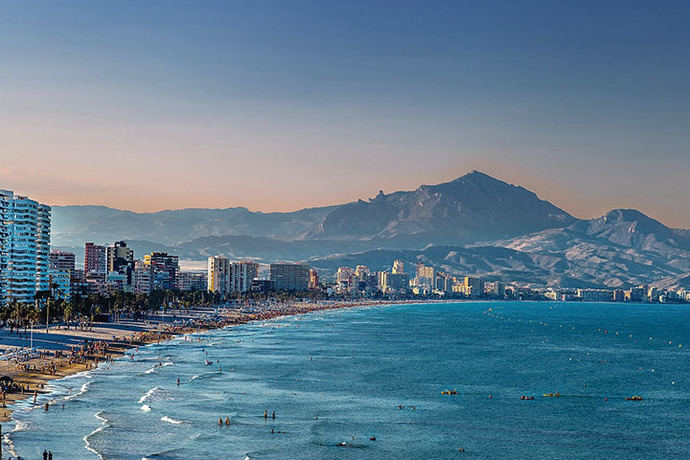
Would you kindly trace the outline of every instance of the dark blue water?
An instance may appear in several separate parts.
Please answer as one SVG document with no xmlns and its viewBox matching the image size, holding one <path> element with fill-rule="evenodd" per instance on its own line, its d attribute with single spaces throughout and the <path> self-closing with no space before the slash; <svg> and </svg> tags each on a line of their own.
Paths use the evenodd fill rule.
<svg viewBox="0 0 690 460">
<path fill-rule="evenodd" d="M 17 429 L 8 436 L 18 454 L 28 459 L 39 458 L 43 449 L 52 449 L 56 459 L 309 459 L 604 458 L 613 459 L 658 458 L 690 458 L 690 309 L 684 306 L 553 303 L 474 302 L 470 303 L 375 307 L 319 313 L 264 323 L 256 323 L 201 335 L 205 342 L 176 341 L 142 348 L 133 361 L 123 360 L 105 369 L 55 382 L 50 411 L 32 410 L 28 401 L 16 413 Z M 230 417 L 231 426 L 217 426 L 218 417 Z M 442 390 L 456 388 L 459 395 L 441 395 Z M 624 400 L 635 393 L 643 397 L 641 402 Z M 548 392 L 560 392 L 561 398 L 542 397 Z M 521 402 L 522 394 L 536 398 Z"/>
</svg>

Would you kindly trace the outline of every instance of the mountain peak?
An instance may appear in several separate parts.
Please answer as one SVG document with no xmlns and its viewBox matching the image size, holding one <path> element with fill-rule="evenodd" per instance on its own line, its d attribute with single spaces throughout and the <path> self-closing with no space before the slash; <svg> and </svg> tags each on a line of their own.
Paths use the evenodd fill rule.
<svg viewBox="0 0 690 460">
<path fill-rule="evenodd" d="M 477 170 L 473 170 L 461 176 L 450 182 L 460 182 L 464 181 L 483 182 L 495 182 L 506 183 L 498 179 L 483 172 Z"/>
<path fill-rule="evenodd" d="M 633 209 L 617 208 L 619 209 L 614 209 L 606 213 L 602 218 L 604 221 L 611 222 L 625 222 L 646 221 L 650 221 L 657 222 L 656 220 L 646 215 L 639 210 Z"/>
</svg>

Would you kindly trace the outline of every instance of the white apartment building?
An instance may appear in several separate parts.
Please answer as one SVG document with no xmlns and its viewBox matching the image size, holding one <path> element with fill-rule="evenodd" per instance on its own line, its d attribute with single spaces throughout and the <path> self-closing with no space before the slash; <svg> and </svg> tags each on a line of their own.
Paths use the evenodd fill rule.
<svg viewBox="0 0 690 460">
<path fill-rule="evenodd" d="M 208 291 L 224 293 L 232 291 L 231 274 L 231 267 L 228 259 L 220 256 L 208 257 L 208 268 L 207 285 Z"/>
<path fill-rule="evenodd" d="M 23 303 L 32 303 L 37 291 L 48 291 L 50 287 L 50 207 L 39 203 L 25 196 L 15 195 L 12 191 L 0 190 L 0 300 L 7 303 L 16 300 Z"/>
<path fill-rule="evenodd" d="M 246 261 L 231 263 L 231 274 L 232 292 L 248 292 L 251 288 L 252 280 L 258 277 L 259 269 L 259 264 L 254 262 Z"/>
</svg>

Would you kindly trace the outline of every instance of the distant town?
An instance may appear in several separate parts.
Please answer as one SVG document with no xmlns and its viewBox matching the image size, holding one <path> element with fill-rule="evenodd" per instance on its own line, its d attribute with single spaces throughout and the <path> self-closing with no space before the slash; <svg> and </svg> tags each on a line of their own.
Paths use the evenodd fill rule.
<svg viewBox="0 0 690 460">
<path fill-rule="evenodd" d="M 271 263 L 266 266 L 250 260 L 233 261 L 220 255 L 208 257 L 207 271 L 181 271 L 178 256 L 164 252 L 151 252 L 138 259 L 125 241 L 116 241 L 106 245 L 84 242 L 84 268 L 77 268 L 75 253 L 50 248 L 51 208 L 10 191 L 0 191 L 0 298 L 5 305 L 34 304 L 48 300 L 70 302 L 76 299 L 91 298 L 92 303 L 124 295 L 150 296 L 157 292 L 160 306 L 180 298 L 190 299 L 189 293 L 202 293 L 197 299 L 224 302 L 255 294 L 269 296 L 278 292 L 289 293 L 295 297 L 330 298 L 383 298 L 396 299 L 425 298 L 541 300 L 561 301 L 682 303 L 690 301 L 690 290 L 663 290 L 644 285 L 623 289 L 577 289 L 539 288 L 520 286 L 507 280 L 493 280 L 450 274 L 420 263 L 410 266 L 401 260 L 393 260 L 389 269 L 372 271 L 368 266 L 340 267 L 331 279 L 322 279 L 315 269 L 301 263 Z"/>
</svg>

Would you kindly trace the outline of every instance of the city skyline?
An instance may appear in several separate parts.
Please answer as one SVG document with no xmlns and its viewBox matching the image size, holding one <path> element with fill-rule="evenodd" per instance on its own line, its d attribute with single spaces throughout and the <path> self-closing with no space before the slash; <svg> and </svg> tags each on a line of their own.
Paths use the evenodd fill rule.
<svg viewBox="0 0 690 460">
<path fill-rule="evenodd" d="M 261 211 L 286 211 L 371 198 L 381 189 L 387 193 L 450 180 L 474 168 L 534 191 L 540 196 L 580 218 L 594 218 L 613 208 L 635 208 L 673 227 L 690 228 L 690 215 L 682 197 L 690 193 L 687 131 L 690 71 L 688 5 L 670 1 L 661 8 L 638 1 L 625 4 L 528 2 L 519 5 L 452 2 L 292 3 L 210 2 L 202 9 L 190 3 L 92 2 L 88 9 L 77 3 L 5 2 L 0 8 L 0 88 L 0 181 L 4 187 L 53 205 L 96 204 L 139 211 L 200 207 L 219 208 L 242 206 Z"/>
</svg>

